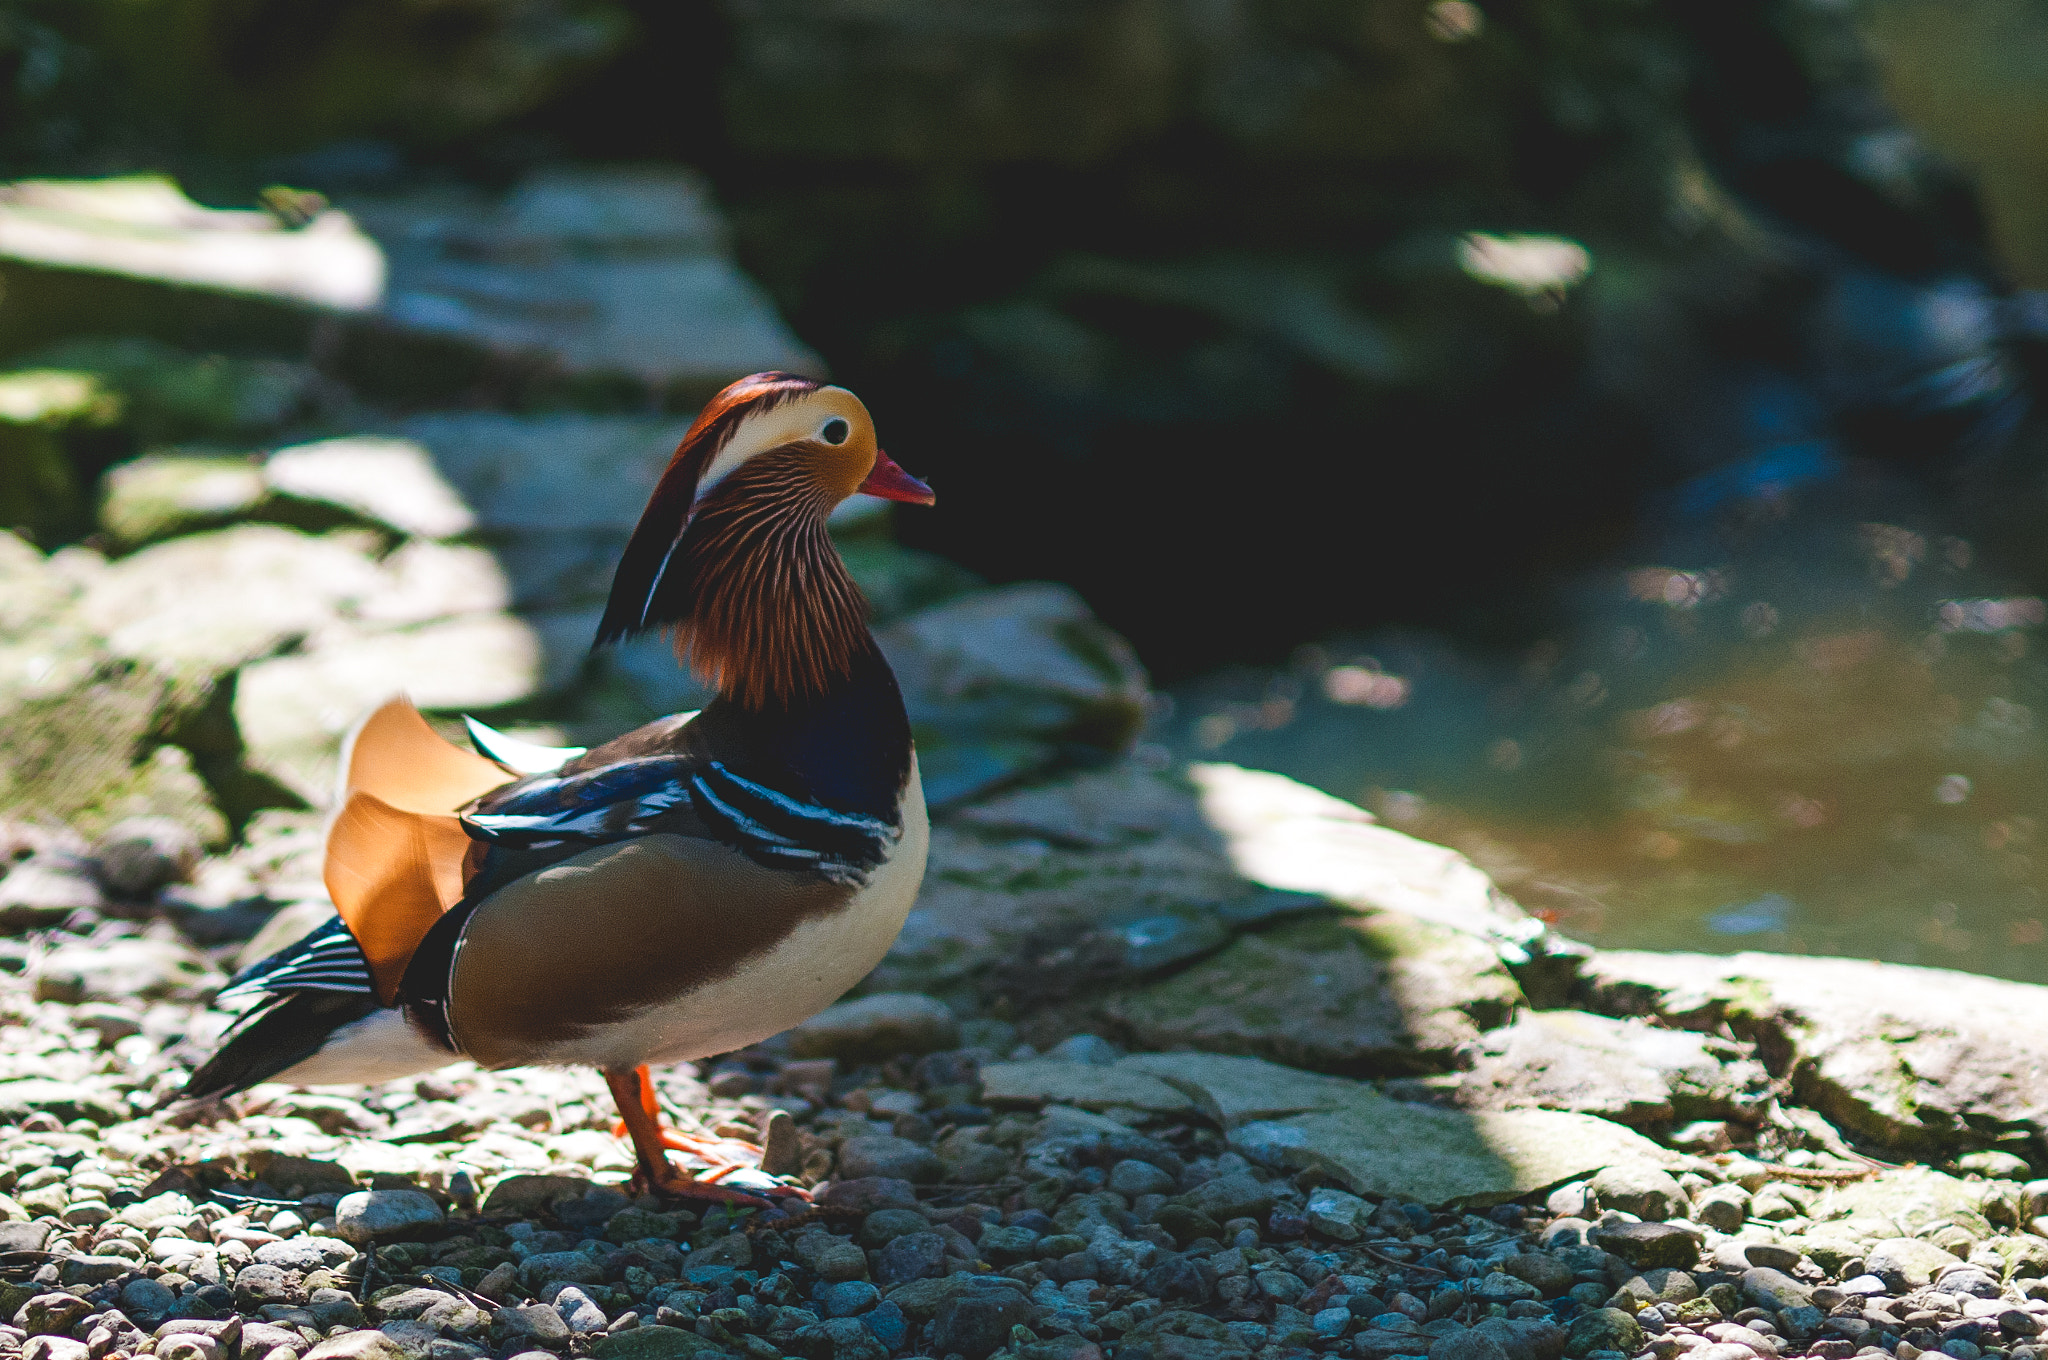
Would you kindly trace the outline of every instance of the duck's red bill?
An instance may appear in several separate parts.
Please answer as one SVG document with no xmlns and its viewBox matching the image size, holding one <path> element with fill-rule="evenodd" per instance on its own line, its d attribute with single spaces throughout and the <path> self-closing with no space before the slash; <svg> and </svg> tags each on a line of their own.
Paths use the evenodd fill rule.
<svg viewBox="0 0 2048 1360">
<path fill-rule="evenodd" d="M 935 493 L 927 484 L 906 472 L 885 453 L 878 450 L 872 470 L 864 482 L 856 489 L 860 492 L 889 500 L 931 506 L 935 501 Z"/>
</svg>

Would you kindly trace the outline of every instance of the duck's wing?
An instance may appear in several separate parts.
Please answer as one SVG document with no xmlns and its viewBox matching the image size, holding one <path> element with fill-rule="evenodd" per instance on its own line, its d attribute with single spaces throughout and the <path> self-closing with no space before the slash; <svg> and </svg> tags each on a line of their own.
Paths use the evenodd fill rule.
<svg viewBox="0 0 2048 1360">
<path fill-rule="evenodd" d="M 464 720 L 472 745 L 479 754 L 494 762 L 515 776 L 553 773 L 569 762 L 587 753 L 588 747 L 550 747 L 513 738 L 465 715 Z"/>
<path fill-rule="evenodd" d="M 800 799 L 731 771 L 723 762 L 696 754 L 629 759 L 578 774 L 529 780 L 485 798 L 461 820 L 477 838 L 513 849 L 540 849 L 572 843 L 574 853 L 594 845 L 664 829 L 724 842 L 766 867 L 817 871 L 834 878 L 863 873 L 882 861 L 898 830 L 887 822 Z"/>
<path fill-rule="evenodd" d="M 281 950 L 239 971 L 215 998 L 216 1003 L 239 1003 L 272 993 L 301 990 L 371 995 L 375 992 L 367 958 L 340 917 L 330 920 Z"/>
</svg>

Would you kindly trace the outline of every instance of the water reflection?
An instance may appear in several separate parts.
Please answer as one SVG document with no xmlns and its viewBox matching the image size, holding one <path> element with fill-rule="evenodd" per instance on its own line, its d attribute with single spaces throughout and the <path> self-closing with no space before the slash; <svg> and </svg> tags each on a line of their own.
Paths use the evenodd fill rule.
<svg viewBox="0 0 2048 1360">
<path fill-rule="evenodd" d="M 1571 935 L 1603 945 L 1720 950 L 1755 948 L 1868 956 L 2048 981 L 2047 759 L 2040 714 L 2048 700 L 2048 669 L 2034 647 L 2048 607 L 1983 567 L 1969 541 L 1907 510 L 1883 483 L 1835 484 L 1820 510 L 1783 502 L 1687 544 L 1677 535 L 1659 556 L 1580 585 L 1565 630 L 1513 656 L 1488 656 L 1434 636 L 1388 634 L 1303 648 L 1286 668 L 1229 673 L 1182 689 L 1162 738 L 1187 753 L 1283 771 L 1366 805 L 1392 825 L 1465 850 L 1521 902 Z M 1859 518 L 1855 508 L 1893 510 L 1890 518 Z"/>
</svg>

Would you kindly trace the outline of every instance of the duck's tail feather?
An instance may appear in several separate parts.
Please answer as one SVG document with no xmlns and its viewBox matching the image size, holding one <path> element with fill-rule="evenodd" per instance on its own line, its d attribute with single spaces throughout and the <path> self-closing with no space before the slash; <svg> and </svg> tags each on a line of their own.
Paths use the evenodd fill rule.
<svg viewBox="0 0 2048 1360">
<path fill-rule="evenodd" d="M 376 1041 L 393 1037 L 368 1031 L 362 1023 L 388 1011 L 377 998 L 370 964 L 345 922 L 338 916 L 279 951 L 241 971 L 215 1000 L 228 1003 L 255 1000 L 256 1004 L 234 1023 L 218 1051 L 190 1077 L 182 1095 L 193 1100 L 229 1095 L 271 1078 L 319 1080 L 344 1055 L 360 1062 L 367 1050 L 373 1061 L 388 1054 L 391 1044 Z M 448 1060 L 444 1055 L 428 1067 Z"/>
<path fill-rule="evenodd" d="M 341 1030 L 363 1020 L 381 1009 L 375 996 L 365 991 L 306 990 L 280 993 L 242 1018 L 215 1054 L 191 1075 L 182 1093 L 187 1099 L 207 1099 L 233 1094 L 285 1072 L 317 1055 Z"/>
</svg>

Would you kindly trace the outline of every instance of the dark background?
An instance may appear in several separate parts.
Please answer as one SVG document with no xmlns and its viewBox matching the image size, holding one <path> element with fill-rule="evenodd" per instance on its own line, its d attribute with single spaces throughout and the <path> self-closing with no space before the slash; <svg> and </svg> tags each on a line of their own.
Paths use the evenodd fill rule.
<svg viewBox="0 0 2048 1360">
<path fill-rule="evenodd" d="M 1270 661 L 1329 631 L 1425 623 L 1487 645 L 1524 643 L 1555 624 L 1562 582 L 1624 553 L 1726 530 L 1748 495 L 1822 443 L 1837 466 L 1890 468 L 1967 517 L 2017 584 L 2040 579 L 2031 530 L 2040 496 L 2029 395 L 2044 310 L 2015 284 L 2048 281 L 2041 184 L 2026 174 L 2048 107 L 2013 35 L 2046 24 L 2038 4 L 1961 10 L 1938 24 L 1917 0 L 1838 7 L 1773 0 L 1649 5 L 1630 0 L 1105 0 L 573 4 L 566 0 L 19 0 L 0 8 L 0 173 L 81 175 L 168 169 L 204 202 L 247 205 L 274 182 L 345 197 L 447 179 L 497 184 L 560 161 L 684 161 L 708 175 L 731 219 L 737 253 L 803 338 L 875 409 L 891 453 L 943 490 L 946 514 L 903 519 L 899 532 L 998 581 L 1048 576 L 1074 583 L 1168 682 L 1231 661 Z M 1458 243 L 1470 233 L 1551 235 L 1590 252 L 1585 280 L 1515 289 L 1461 269 Z"/>
</svg>

